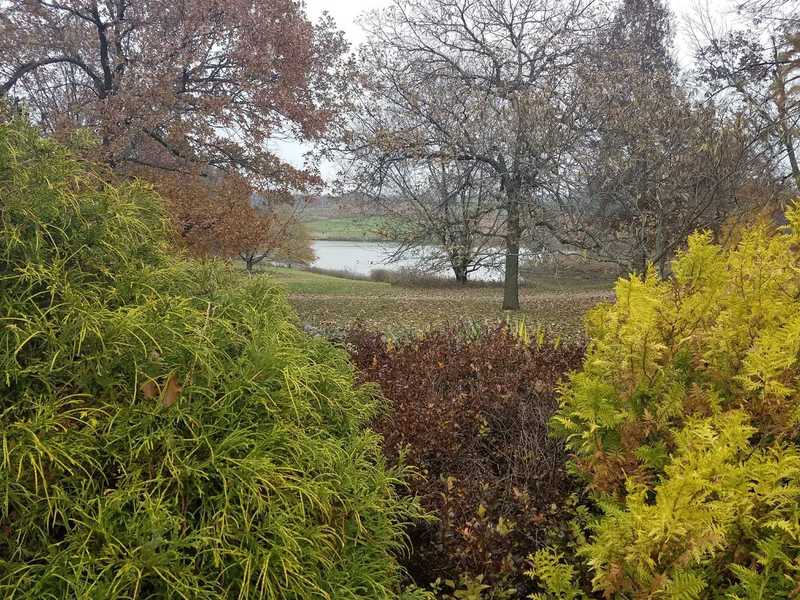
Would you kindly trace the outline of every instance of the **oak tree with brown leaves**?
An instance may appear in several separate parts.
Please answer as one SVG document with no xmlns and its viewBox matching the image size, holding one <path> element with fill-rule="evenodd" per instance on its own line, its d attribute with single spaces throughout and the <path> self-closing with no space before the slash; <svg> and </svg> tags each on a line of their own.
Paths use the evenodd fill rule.
<svg viewBox="0 0 800 600">
<path fill-rule="evenodd" d="M 239 212 L 246 213 L 253 190 L 270 197 L 305 190 L 321 183 L 314 161 L 296 169 L 269 150 L 269 141 L 280 135 L 311 142 L 322 138 L 347 99 L 349 72 L 346 42 L 329 17 L 313 25 L 305 15 L 303 3 L 292 0 L 10 0 L 0 5 L 0 93 L 25 106 L 34 121 L 48 134 L 64 140 L 79 130 L 89 130 L 97 141 L 88 154 L 112 166 L 117 174 L 142 176 L 154 182 L 163 193 L 177 187 L 208 188 L 210 177 L 217 194 L 222 187 L 221 203 L 235 203 Z M 219 206 L 211 208 L 206 199 L 182 192 L 169 200 L 187 242 L 199 235 L 223 238 L 223 246 L 233 241 L 234 223 L 253 224 L 244 213 L 222 220 Z"/>
</svg>

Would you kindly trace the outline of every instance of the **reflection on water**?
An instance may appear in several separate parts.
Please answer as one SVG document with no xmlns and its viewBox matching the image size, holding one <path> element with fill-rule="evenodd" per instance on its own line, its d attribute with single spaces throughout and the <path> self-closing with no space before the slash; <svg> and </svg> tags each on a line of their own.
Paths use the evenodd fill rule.
<svg viewBox="0 0 800 600">
<path fill-rule="evenodd" d="M 395 270 L 405 267 L 413 267 L 417 264 L 413 257 L 389 263 L 385 262 L 400 245 L 390 242 L 344 241 L 317 240 L 313 242 L 313 249 L 317 259 L 312 266 L 323 269 L 334 270 L 344 270 L 363 275 L 368 275 L 372 270 L 379 269 Z M 495 280 L 500 277 L 497 272 L 483 269 L 471 274 L 471 280 Z M 445 277 L 453 277 L 452 271 L 448 271 L 440 274 Z"/>
</svg>

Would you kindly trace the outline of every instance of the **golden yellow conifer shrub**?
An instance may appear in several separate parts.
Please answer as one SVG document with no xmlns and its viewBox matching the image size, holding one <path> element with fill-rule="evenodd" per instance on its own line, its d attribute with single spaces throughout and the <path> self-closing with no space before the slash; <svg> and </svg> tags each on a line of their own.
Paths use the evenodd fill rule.
<svg viewBox="0 0 800 600">
<path fill-rule="evenodd" d="M 580 552 L 593 575 L 592 592 L 607 598 L 756 599 L 800 597 L 800 269 L 800 207 L 788 210 L 786 227 L 763 223 L 747 230 L 733 248 L 716 245 L 710 233 L 695 233 L 673 264 L 673 277 L 661 280 L 654 271 L 617 282 L 615 303 L 597 308 L 588 317 L 587 326 L 591 341 L 582 371 L 573 374 L 561 391 L 561 406 L 551 425 L 574 453 L 573 464 L 597 498 L 601 512 Z M 542 597 L 579 598 L 590 592 L 565 585 L 563 578 L 572 574 L 555 560 L 555 554 L 543 552 L 534 557 L 532 574 L 551 593 Z"/>
</svg>

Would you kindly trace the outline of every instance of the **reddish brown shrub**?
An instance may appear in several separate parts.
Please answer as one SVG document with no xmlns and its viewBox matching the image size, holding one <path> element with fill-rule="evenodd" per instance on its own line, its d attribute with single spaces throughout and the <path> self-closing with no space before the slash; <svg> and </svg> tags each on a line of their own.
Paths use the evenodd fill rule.
<svg viewBox="0 0 800 600">
<path fill-rule="evenodd" d="M 351 331 L 345 341 L 365 381 L 377 383 L 392 406 L 374 425 L 384 437 L 386 454 L 394 461 L 404 451 L 405 460 L 420 471 L 410 491 L 420 497 L 424 506 L 438 516 L 438 522 L 423 525 L 411 532 L 414 554 L 408 567 L 418 584 L 426 584 L 438 577 L 455 578 L 462 574 L 483 574 L 488 582 L 498 582 L 524 570 L 522 566 L 527 554 L 552 541 L 553 530 L 563 529 L 564 500 L 575 489 L 565 470 L 566 454 L 562 443 L 548 436 L 547 423 L 556 408 L 555 387 L 565 374 L 580 367 L 584 352 L 584 346 L 522 342 L 503 325 L 470 339 L 455 330 L 435 332 L 399 343 L 388 343 L 382 335 L 361 330 Z"/>
</svg>

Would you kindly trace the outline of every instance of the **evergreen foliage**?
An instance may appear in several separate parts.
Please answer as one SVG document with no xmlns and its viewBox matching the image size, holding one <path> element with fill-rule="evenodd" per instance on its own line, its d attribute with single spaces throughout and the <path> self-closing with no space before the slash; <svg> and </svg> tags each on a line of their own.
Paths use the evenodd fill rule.
<svg viewBox="0 0 800 600">
<path fill-rule="evenodd" d="M 0 560 L 0 597 L 7 599 L 216 598 L 349 599 L 398 597 L 399 569 L 391 554 L 403 548 L 402 523 L 416 515 L 415 503 L 395 495 L 403 471 L 385 467 L 377 436 L 364 426 L 376 411 L 370 391 L 357 387 L 345 353 L 299 332 L 281 291 L 265 278 L 243 279 L 215 263 L 182 262 L 168 253 L 168 234 L 157 197 L 139 183 L 109 186 L 97 172 L 19 121 L 0 122 Z"/>
<path fill-rule="evenodd" d="M 778 228 L 762 223 L 744 232 L 734 246 L 721 248 L 706 232 L 691 235 L 687 250 L 673 262 L 674 279 L 661 280 L 652 269 L 645 275 L 618 282 L 616 303 L 597 308 L 587 319 L 591 342 L 583 368 L 562 388 L 561 407 L 551 423 L 574 454 L 574 466 L 586 477 L 603 509 L 580 553 L 592 569 L 594 589 L 606 597 L 692 599 L 718 598 L 767 599 L 795 597 L 800 591 L 800 381 L 800 207 L 787 211 L 788 226 Z M 536 555 L 533 573 L 557 597 L 570 597 L 544 579 L 553 574 L 552 553 Z M 567 576 L 553 579 L 563 586 Z"/>
</svg>

